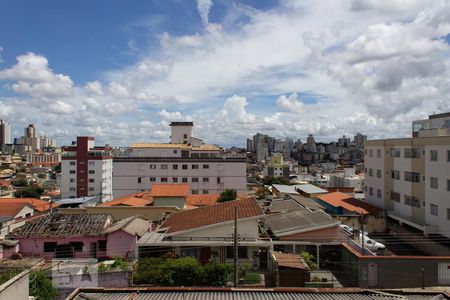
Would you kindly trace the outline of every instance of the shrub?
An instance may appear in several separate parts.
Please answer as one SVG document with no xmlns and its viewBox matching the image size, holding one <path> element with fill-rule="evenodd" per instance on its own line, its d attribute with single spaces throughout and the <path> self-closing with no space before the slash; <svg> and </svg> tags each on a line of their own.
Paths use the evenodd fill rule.
<svg viewBox="0 0 450 300">
<path fill-rule="evenodd" d="M 307 252 L 301 252 L 300 255 L 311 270 L 315 270 L 319 269 L 319 268 L 316 262 L 315 262 L 316 260 L 314 256 Z"/>
<path fill-rule="evenodd" d="M 217 201 L 220 202 L 225 202 L 229 201 L 236 200 L 237 196 L 237 191 L 233 189 L 226 189 L 222 192 L 221 192 L 219 197 Z"/>
<path fill-rule="evenodd" d="M 40 271 L 35 271 L 30 274 L 29 292 L 31 296 L 35 296 L 38 299 L 52 300 L 56 298 L 59 293 L 57 289 L 53 285 L 51 280 L 47 278 L 44 272 Z"/>
<path fill-rule="evenodd" d="M 205 279 L 205 283 L 206 285 L 217 286 L 225 286 L 227 282 L 232 270 L 231 266 L 221 263 L 210 263 L 205 265 L 204 264 Z"/>
</svg>

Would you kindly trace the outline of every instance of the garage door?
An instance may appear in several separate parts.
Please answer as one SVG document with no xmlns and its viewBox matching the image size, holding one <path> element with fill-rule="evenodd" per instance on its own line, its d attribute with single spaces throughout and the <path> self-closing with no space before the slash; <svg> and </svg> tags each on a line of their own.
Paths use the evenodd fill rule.
<svg viewBox="0 0 450 300">
<path fill-rule="evenodd" d="M 438 283 L 439 285 L 443 285 L 450 286 L 450 262 L 447 262 L 443 263 L 439 263 L 438 272 Z"/>
</svg>

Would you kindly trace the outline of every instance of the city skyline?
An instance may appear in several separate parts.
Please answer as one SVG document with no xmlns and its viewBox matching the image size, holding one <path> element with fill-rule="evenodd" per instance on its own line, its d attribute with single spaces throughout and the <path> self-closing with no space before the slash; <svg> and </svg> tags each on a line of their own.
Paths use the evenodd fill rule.
<svg viewBox="0 0 450 300">
<path fill-rule="evenodd" d="M 380 1 L 356 0 L 323 4 L 312 1 L 199 1 L 136 2 L 132 7 L 116 2 L 82 2 L 77 5 L 51 2 L 16 1 L 4 4 L 0 16 L 0 117 L 11 124 L 13 137 L 20 136 L 22 129 L 32 123 L 46 134 L 57 139 L 59 145 L 68 145 L 78 135 L 95 136 L 99 144 L 129 145 L 134 142 L 167 141 L 169 121 L 194 120 L 198 132 L 193 132 L 211 144 L 244 146 L 246 138 L 258 132 L 275 136 L 304 137 L 312 132 L 318 141 L 330 141 L 343 135 L 353 136 L 357 131 L 367 135 L 369 139 L 411 136 L 411 120 L 426 119 L 430 114 L 450 111 L 448 85 L 450 1 Z M 21 23 L 12 18 L 18 13 L 24 14 Z"/>
</svg>

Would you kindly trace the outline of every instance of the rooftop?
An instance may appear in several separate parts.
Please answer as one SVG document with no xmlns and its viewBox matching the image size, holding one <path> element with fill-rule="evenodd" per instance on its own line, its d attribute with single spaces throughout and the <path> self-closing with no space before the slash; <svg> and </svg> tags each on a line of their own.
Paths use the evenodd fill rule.
<svg viewBox="0 0 450 300">
<path fill-rule="evenodd" d="M 340 192 L 334 192 L 328 194 L 317 196 L 317 198 L 327 203 L 332 206 L 337 207 L 341 207 L 348 211 L 358 213 L 366 214 L 375 213 L 383 210 L 366 202 L 355 199 L 350 195 Z"/>
<path fill-rule="evenodd" d="M 251 197 L 247 197 L 242 199 L 220 203 L 210 206 L 197 208 L 192 210 L 173 213 L 163 222 L 160 228 L 163 229 L 167 229 L 167 233 L 171 233 L 189 230 L 215 224 L 222 223 L 234 220 L 234 206 L 238 206 L 238 219 L 241 219 L 262 216 L 263 212 L 257 203 L 255 198 Z"/>
<path fill-rule="evenodd" d="M 34 209 L 34 206 L 33 206 L 28 203 L 22 203 L 6 202 L 0 201 L 0 221 L 4 222 L 12 219 L 26 206 L 30 207 L 30 208 Z"/>
<path fill-rule="evenodd" d="M 10 205 L 16 203 L 27 203 L 33 206 L 36 211 L 40 212 L 44 212 L 50 209 L 50 207 L 51 203 L 47 201 L 33 198 L 0 198 L 0 204 L 6 205 Z M 52 206 L 54 208 L 58 206 L 58 204 L 53 203 Z"/>
<path fill-rule="evenodd" d="M 141 192 L 121 197 L 113 199 L 112 201 L 106 202 L 99 205 L 100 206 L 110 207 L 111 206 L 146 206 L 150 205 L 153 201 L 153 197 L 152 197 L 150 192 L 148 191 L 144 191 L 146 192 Z"/>
<path fill-rule="evenodd" d="M 309 269 L 308 265 L 304 263 L 304 262 L 300 256 L 300 255 L 292 253 L 285 253 L 273 251 L 272 254 L 276 261 L 279 267 L 284 267 L 300 269 Z"/>
<path fill-rule="evenodd" d="M 328 191 L 311 184 L 305 184 L 301 185 L 297 185 L 296 188 L 301 191 L 307 194 L 315 194 L 324 193 L 328 193 Z"/>
<path fill-rule="evenodd" d="M 193 146 L 189 144 L 185 144 L 165 143 L 135 143 L 137 144 L 132 144 L 131 148 L 161 148 L 174 149 L 174 148 L 178 149 L 208 151 L 217 151 L 221 150 L 218 146 L 209 144 L 203 144 L 199 146 Z"/>
<path fill-rule="evenodd" d="M 278 200 L 272 200 L 270 204 L 270 206 L 265 206 L 261 207 L 266 211 L 270 211 L 272 213 L 281 212 L 285 212 L 295 210 L 301 210 L 305 208 L 302 206 L 297 202 L 293 199 L 280 199 Z"/>
<path fill-rule="evenodd" d="M 303 207 L 307 208 L 311 210 L 325 210 L 325 208 L 312 199 L 304 197 L 305 196 L 292 194 L 290 195 L 288 195 L 288 197 L 293 199 L 303 206 Z"/>
<path fill-rule="evenodd" d="M 195 206 L 210 206 L 216 204 L 218 199 L 221 196 L 218 194 L 195 194 L 191 195 L 186 196 L 186 205 Z"/>
<path fill-rule="evenodd" d="M 129 217 L 121 220 L 113 224 L 107 228 L 103 231 L 104 234 L 108 234 L 121 230 L 133 236 L 135 236 L 142 237 L 148 230 L 150 226 L 149 222 L 135 216 L 131 217 Z"/>
<path fill-rule="evenodd" d="M 26 222 L 26 224 L 9 234 L 10 238 L 27 238 L 34 237 L 38 238 L 47 237 L 58 237 L 89 236 L 97 236 L 102 235 L 103 230 L 109 225 L 110 220 L 110 216 L 106 214 L 68 214 L 57 213 L 53 214 L 49 214 Z"/>
<path fill-rule="evenodd" d="M 193 122 L 191 121 L 182 121 L 178 122 L 174 121 L 175 122 L 171 122 L 170 125 L 171 126 L 194 126 Z"/>
<path fill-rule="evenodd" d="M 275 236 L 281 236 L 288 235 L 299 232 L 304 232 L 335 226 L 339 223 L 336 221 L 322 211 L 316 211 L 312 212 L 308 210 L 304 209 L 302 210 L 298 210 L 285 213 L 275 214 L 269 215 L 264 218 L 264 221 L 267 227 L 271 229 L 271 230 Z"/>
<path fill-rule="evenodd" d="M 190 187 L 189 184 L 153 184 L 152 187 L 150 194 L 153 197 L 186 197 L 189 195 L 189 191 Z"/>
</svg>

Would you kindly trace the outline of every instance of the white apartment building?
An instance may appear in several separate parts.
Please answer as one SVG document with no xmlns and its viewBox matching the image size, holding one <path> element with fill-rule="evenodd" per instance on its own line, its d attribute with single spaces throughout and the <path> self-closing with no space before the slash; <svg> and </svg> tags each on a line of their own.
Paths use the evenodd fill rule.
<svg viewBox="0 0 450 300">
<path fill-rule="evenodd" d="M 226 189 L 235 189 L 239 193 L 246 193 L 246 157 L 225 157 L 221 148 L 214 145 L 204 144 L 201 139 L 192 137 L 193 122 L 171 122 L 171 143 L 133 144 L 126 154 L 114 157 L 113 162 L 114 167 L 113 180 L 113 192 L 114 198 L 150 189 L 154 183 L 187 183 L 191 186 L 190 194 L 217 194 Z"/>
<path fill-rule="evenodd" d="M 76 145 L 66 147 L 62 147 L 63 153 L 61 163 L 61 199 L 95 196 L 99 198 L 101 202 L 106 202 L 112 200 L 112 174 L 113 162 L 108 149 L 104 147 L 94 147 L 94 137 L 77 137 Z"/>
<path fill-rule="evenodd" d="M 329 184 L 328 182 L 329 187 L 337 187 L 354 188 L 356 192 L 357 191 L 361 191 L 363 190 L 364 182 L 364 176 L 358 175 L 355 174 L 355 169 L 353 168 L 346 168 L 342 171 L 344 172 L 333 173 L 328 175 L 329 179 Z"/>
<path fill-rule="evenodd" d="M 428 127 L 425 137 L 418 135 L 412 138 L 392 139 L 366 141 L 365 146 L 365 198 L 367 202 L 386 209 L 388 217 L 418 229 L 427 234 L 437 233 L 450 238 L 450 136 L 431 135 Z"/>
</svg>

